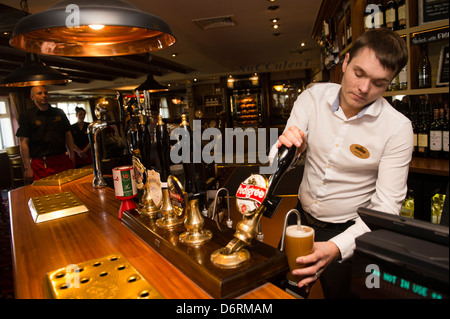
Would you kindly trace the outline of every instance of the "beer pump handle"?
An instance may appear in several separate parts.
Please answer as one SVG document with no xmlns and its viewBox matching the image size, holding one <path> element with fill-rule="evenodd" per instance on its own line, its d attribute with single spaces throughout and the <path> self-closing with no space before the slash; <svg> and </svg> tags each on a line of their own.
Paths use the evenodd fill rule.
<svg viewBox="0 0 450 319">
<path fill-rule="evenodd" d="M 278 156 L 276 160 L 277 162 L 277 166 L 274 173 L 270 177 L 268 184 L 267 196 L 266 197 L 263 204 L 265 208 L 263 215 L 268 218 L 272 218 L 280 203 L 281 199 L 273 194 L 275 189 L 281 178 L 284 174 L 291 166 L 295 164 L 296 158 L 297 147 L 293 146 L 289 148 L 283 145 L 278 149 Z"/>
<path fill-rule="evenodd" d="M 199 192 L 197 186 L 195 182 L 195 169 L 193 161 L 193 135 L 187 120 L 187 115 L 182 114 L 182 121 L 179 128 L 183 128 L 186 132 L 185 136 L 182 139 L 181 143 L 187 143 L 188 141 L 185 139 L 189 139 L 189 143 L 188 143 L 189 147 L 187 147 L 189 154 L 189 162 L 183 162 L 183 166 L 185 177 L 185 190 L 190 198 L 199 196 Z"/>
<path fill-rule="evenodd" d="M 166 125 L 162 120 L 162 116 L 159 115 L 157 124 L 156 133 L 156 139 L 157 153 L 160 161 L 161 169 L 161 182 L 167 182 L 167 179 L 170 174 L 170 144 L 169 135 L 167 130 Z"/>
</svg>

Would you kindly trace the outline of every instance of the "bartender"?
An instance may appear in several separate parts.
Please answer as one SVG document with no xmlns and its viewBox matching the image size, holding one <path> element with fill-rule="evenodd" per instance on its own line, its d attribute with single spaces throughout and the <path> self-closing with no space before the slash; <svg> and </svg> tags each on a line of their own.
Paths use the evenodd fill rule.
<svg viewBox="0 0 450 319">
<path fill-rule="evenodd" d="M 69 122 L 64 112 L 60 109 L 51 107 L 48 101 L 48 90 L 43 86 L 37 86 L 31 88 L 30 98 L 34 101 L 35 106 L 21 114 L 19 118 L 19 127 L 15 135 L 20 138 L 20 144 L 21 154 L 25 170 L 24 177 L 29 180 L 36 180 L 70 169 L 74 168 L 74 145 Z"/>
<path fill-rule="evenodd" d="M 342 65 L 343 77 L 340 85 L 331 83 L 316 84 L 302 93 L 295 103 L 283 133 L 275 147 L 296 145 L 300 152 L 306 151 L 304 175 L 299 190 L 297 209 L 302 213 L 302 223 L 310 225 L 316 230 L 313 252 L 309 255 L 297 258 L 297 263 L 304 268 L 294 270 L 293 274 L 303 277 L 298 286 L 308 291 L 310 285 L 320 278 L 325 298 L 351 298 L 350 287 L 351 265 L 349 261 L 355 248 L 355 238 L 370 230 L 357 215 L 357 207 L 366 207 L 393 214 L 399 214 L 402 201 L 406 196 L 408 172 L 413 150 L 413 133 L 411 121 L 396 110 L 381 96 L 394 78 L 407 62 L 408 56 L 405 41 L 394 32 L 386 29 L 371 29 L 358 38 L 346 55 Z"/>
</svg>

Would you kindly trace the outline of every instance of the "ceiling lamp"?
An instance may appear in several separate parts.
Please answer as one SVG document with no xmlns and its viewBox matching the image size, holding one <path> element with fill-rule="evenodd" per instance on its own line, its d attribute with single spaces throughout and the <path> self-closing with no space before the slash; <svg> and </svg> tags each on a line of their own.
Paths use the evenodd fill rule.
<svg viewBox="0 0 450 319">
<path fill-rule="evenodd" d="M 157 82 L 153 77 L 153 75 L 149 74 L 148 76 L 147 74 L 147 79 L 139 86 L 134 90 L 143 91 L 148 91 L 151 93 L 166 91 L 170 90 L 168 88 L 168 87 L 162 85 Z"/>
<path fill-rule="evenodd" d="M 15 26 L 10 42 L 12 46 L 34 53 L 63 56 L 116 56 L 137 54 L 160 50 L 170 46 L 176 41 L 170 28 L 165 21 L 158 17 L 139 10 L 135 7 L 121 0 L 110 0 L 106 1 L 92 0 L 65 0 L 57 3 L 45 11 L 27 16 L 20 20 Z"/>
<path fill-rule="evenodd" d="M 41 62 L 37 54 L 27 53 L 25 59 L 25 61 L 22 66 L 15 70 L 10 74 L 0 79 L 0 86 L 13 87 L 22 87 L 44 85 L 61 84 L 71 82 L 67 74 L 55 70 Z"/>
</svg>

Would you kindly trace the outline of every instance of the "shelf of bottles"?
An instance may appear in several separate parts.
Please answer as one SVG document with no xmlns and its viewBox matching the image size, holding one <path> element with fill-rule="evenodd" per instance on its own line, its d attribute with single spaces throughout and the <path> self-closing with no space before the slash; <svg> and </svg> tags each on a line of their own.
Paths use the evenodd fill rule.
<svg viewBox="0 0 450 319">
<path fill-rule="evenodd" d="M 421 0 L 357 0 L 353 1 L 343 0 L 338 5 L 331 17 L 324 18 L 320 37 L 316 37 L 321 48 L 323 67 L 328 70 L 332 69 L 342 61 L 344 56 L 352 46 L 352 41 L 365 31 L 371 28 L 388 28 L 393 30 L 406 40 L 410 58 L 407 64 L 393 80 L 384 96 L 403 95 L 414 95 L 448 93 L 448 83 L 441 84 L 436 81 L 440 65 L 439 59 L 441 55 L 442 46 L 448 43 L 449 34 L 448 19 L 439 20 L 420 24 L 419 19 L 420 11 L 419 4 Z"/>
</svg>

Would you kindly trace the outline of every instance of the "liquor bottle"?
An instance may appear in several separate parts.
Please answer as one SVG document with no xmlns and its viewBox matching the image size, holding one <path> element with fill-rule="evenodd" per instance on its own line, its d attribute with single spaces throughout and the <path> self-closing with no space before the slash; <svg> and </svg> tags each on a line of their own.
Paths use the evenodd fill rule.
<svg viewBox="0 0 450 319">
<path fill-rule="evenodd" d="M 407 88 L 407 65 L 405 65 L 399 73 L 398 76 L 398 90 L 406 90 Z"/>
<path fill-rule="evenodd" d="M 421 105 L 420 120 L 418 130 L 418 150 L 417 155 L 421 157 L 428 157 L 429 153 L 429 129 L 426 109 L 424 104 Z"/>
<path fill-rule="evenodd" d="M 422 46 L 422 52 L 421 59 L 418 66 L 418 87 L 421 88 L 430 88 L 431 86 L 431 65 L 428 56 L 428 52 L 426 44 L 425 44 L 423 45 Z"/>
<path fill-rule="evenodd" d="M 442 126 L 443 140 L 442 138 L 443 148 L 443 158 L 448 159 L 449 159 L 449 112 L 448 108 L 444 109 L 443 107 L 440 112 L 441 112 L 441 117 L 443 118 Z M 442 113 L 445 113 L 445 109 L 446 111 L 445 118 Z"/>
<path fill-rule="evenodd" d="M 433 119 L 434 119 L 430 126 L 430 157 L 435 158 L 440 158 L 442 154 L 442 130 L 441 123 L 439 117 L 439 108 L 435 107 L 433 111 Z"/>
<path fill-rule="evenodd" d="M 414 204 L 415 202 L 414 193 L 412 189 L 409 189 L 407 195 L 402 204 L 400 215 L 405 217 L 414 218 Z"/>
<path fill-rule="evenodd" d="M 381 0 L 379 0 L 377 4 L 378 8 L 378 11 L 375 12 L 374 22 L 375 24 L 375 28 L 380 28 L 385 26 L 385 9 L 383 4 Z"/>
<path fill-rule="evenodd" d="M 404 0 L 399 0 L 398 3 L 398 29 L 405 29 L 406 27 L 406 1 Z"/>
<path fill-rule="evenodd" d="M 385 13 L 386 21 L 386 28 L 396 31 L 398 27 L 398 11 L 397 4 L 395 0 L 389 0 L 387 4 L 386 5 Z"/>
</svg>

